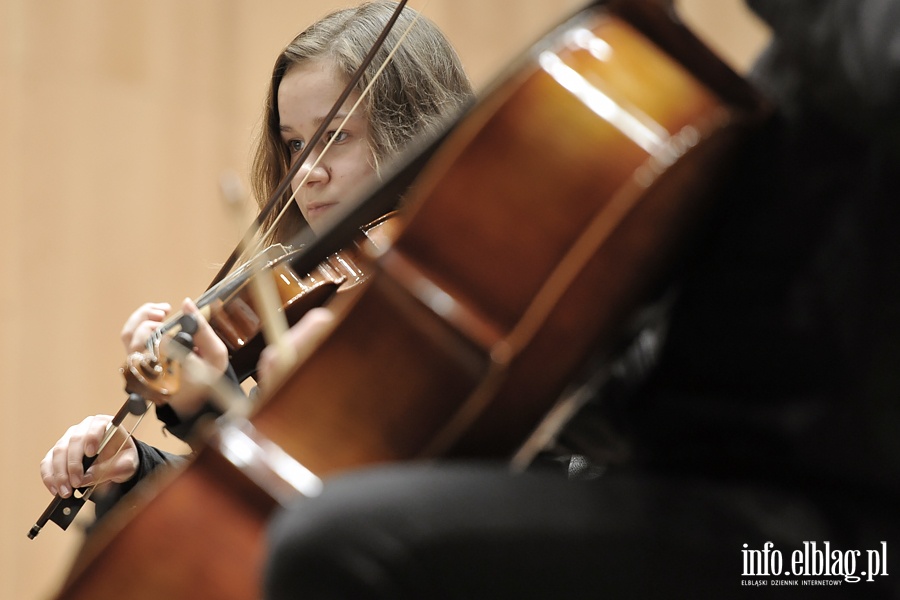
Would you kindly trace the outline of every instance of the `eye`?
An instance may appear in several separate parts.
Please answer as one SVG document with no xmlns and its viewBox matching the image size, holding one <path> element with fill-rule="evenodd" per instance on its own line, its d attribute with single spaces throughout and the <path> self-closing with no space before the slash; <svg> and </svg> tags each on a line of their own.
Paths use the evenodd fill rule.
<svg viewBox="0 0 900 600">
<path fill-rule="evenodd" d="M 333 140 L 333 143 L 339 144 L 347 140 L 350 134 L 346 131 L 343 130 L 339 131 L 331 131 L 326 134 L 327 140 Z"/>
<path fill-rule="evenodd" d="M 290 153 L 294 154 L 299 152 L 303 150 L 305 143 L 301 140 L 294 139 L 286 141 L 286 144 Z"/>
</svg>

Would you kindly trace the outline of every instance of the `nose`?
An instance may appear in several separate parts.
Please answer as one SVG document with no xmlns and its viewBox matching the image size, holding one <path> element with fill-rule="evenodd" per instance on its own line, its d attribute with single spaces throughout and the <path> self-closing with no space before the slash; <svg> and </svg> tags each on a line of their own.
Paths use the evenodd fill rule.
<svg viewBox="0 0 900 600">
<path fill-rule="evenodd" d="M 329 179 L 329 175 L 328 170 L 323 161 L 318 159 L 318 154 L 315 153 L 310 155 L 295 175 L 293 182 L 295 188 L 300 186 L 307 187 L 312 187 L 326 183 Z"/>
</svg>

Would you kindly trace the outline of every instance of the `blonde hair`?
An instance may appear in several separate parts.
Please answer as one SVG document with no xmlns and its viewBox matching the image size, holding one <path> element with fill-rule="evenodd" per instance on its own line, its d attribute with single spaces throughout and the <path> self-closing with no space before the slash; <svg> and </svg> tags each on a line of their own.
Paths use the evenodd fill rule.
<svg viewBox="0 0 900 600">
<path fill-rule="evenodd" d="M 361 92 L 375 79 L 363 105 L 370 132 L 369 142 L 376 165 L 398 153 L 414 137 L 437 128 L 448 116 L 456 114 L 473 96 L 472 88 L 455 51 L 441 31 L 429 20 L 419 17 L 380 76 L 376 79 L 375 74 L 416 16 L 415 10 L 405 8 L 372 62 L 366 69 L 357 86 Z M 284 177 L 290 166 L 290 156 L 281 137 L 277 101 L 279 85 L 286 72 L 293 66 L 309 60 L 323 58 L 332 62 L 349 79 L 359 66 L 395 10 L 397 3 L 378 1 L 331 13 L 300 33 L 281 53 L 275 63 L 264 111 L 263 129 L 257 144 L 251 172 L 252 188 L 261 208 Z M 295 204 L 270 234 L 270 241 L 287 241 L 305 226 L 305 222 Z M 271 215 L 263 226 L 268 228 L 276 215 Z"/>
</svg>

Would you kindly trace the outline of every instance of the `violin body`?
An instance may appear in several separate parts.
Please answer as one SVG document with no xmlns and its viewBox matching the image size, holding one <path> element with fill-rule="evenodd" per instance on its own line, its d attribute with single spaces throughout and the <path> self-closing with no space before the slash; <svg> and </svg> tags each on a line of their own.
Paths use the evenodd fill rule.
<svg viewBox="0 0 900 600">
<path fill-rule="evenodd" d="M 264 525 L 275 506 L 307 493 L 283 474 L 305 469 L 320 478 L 374 463 L 447 457 L 510 457 L 536 428 L 589 358 L 608 356 L 623 339 L 630 316 L 660 289 L 702 220 L 720 178 L 743 137 L 765 116 L 765 108 L 746 84 L 711 55 L 656 2 L 631 0 L 589 7 L 534 47 L 456 126 L 416 180 L 402 216 L 403 228 L 342 312 L 337 326 L 314 353 L 268 395 L 248 423 L 221 424 L 186 470 L 136 489 L 139 509 L 113 511 L 89 540 L 59 598 L 259 598 Z"/>
<path fill-rule="evenodd" d="M 396 214 L 392 213 L 362 227 L 362 239 L 349 243 L 347 248 L 327 257 L 306 275 L 298 275 L 290 264 L 293 257 L 304 250 L 299 248 L 286 253 L 269 262 L 259 275 L 269 275 L 276 285 L 283 312 L 288 323 L 293 324 L 312 308 L 324 305 L 338 292 L 345 292 L 367 280 L 369 263 L 363 245 L 386 246 L 396 225 L 392 220 Z M 230 362 L 241 380 L 254 373 L 259 356 L 265 344 L 262 334 L 262 319 L 249 285 L 244 285 L 211 303 L 208 320 L 213 329 L 229 348 Z"/>
<path fill-rule="evenodd" d="M 349 279 L 354 280 L 362 277 L 362 272 L 355 264 L 336 255 L 319 264 L 311 273 L 301 276 L 294 272 L 289 263 L 291 256 L 300 250 L 295 250 L 279 257 L 265 266 L 256 276 L 269 276 L 274 283 L 277 290 L 282 309 L 288 322 L 294 323 L 311 308 L 322 305 L 330 299 L 340 286 Z M 208 321 L 228 349 L 231 364 L 242 380 L 246 374 L 255 372 L 255 364 L 264 345 L 262 330 L 262 320 L 250 285 L 244 285 L 227 297 L 217 299 L 210 304 Z"/>
<path fill-rule="evenodd" d="M 225 344 L 229 352 L 229 361 L 240 382 L 253 375 L 265 342 L 262 332 L 263 317 L 252 289 L 252 278 L 265 277 L 271 280 L 277 292 L 280 311 L 288 324 L 292 325 L 311 309 L 325 304 L 339 292 L 345 292 L 364 282 L 369 275 L 367 254 L 377 253 L 380 248 L 386 248 L 398 227 L 392 219 L 397 213 L 390 213 L 362 228 L 362 237 L 350 244 L 348 248 L 328 256 L 306 275 L 300 275 L 291 267 L 291 260 L 304 249 L 288 250 L 281 246 L 272 246 L 202 297 L 198 303 L 215 333 Z M 121 370 L 126 381 L 126 391 L 151 401 L 164 403 L 181 389 L 182 370 L 180 365 L 181 353 L 168 351 L 171 336 L 161 336 L 152 351 L 131 353 Z M 169 322 L 177 326 L 177 318 Z"/>
</svg>

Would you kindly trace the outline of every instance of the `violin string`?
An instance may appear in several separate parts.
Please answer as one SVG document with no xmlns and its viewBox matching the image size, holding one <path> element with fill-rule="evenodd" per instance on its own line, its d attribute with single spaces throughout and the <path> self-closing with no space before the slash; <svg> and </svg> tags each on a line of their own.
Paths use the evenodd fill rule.
<svg viewBox="0 0 900 600">
<path fill-rule="evenodd" d="M 161 338 L 161 327 L 153 331 L 148 339 L 147 344 L 147 352 L 153 356 L 154 358 L 158 358 L 156 350 Z"/>
<path fill-rule="evenodd" d="M 284 204 L 270 226 L 263 232 L 262 239 L 267 239 L 271 232 L 285 214 L 292 203 L 296 201 L 296 194 L 306 183 L 312 172 L 318 165 L 333 144 L 335 139 L 369 93 L 381 74 L 388 65 L 398 51 L 427 6 L 429 0 L 426 0 L 416 12 L 414 17 L 404 30 L 400 37 L 365 88 L 361 92 L 360 96 L 350 109 L 324 147 L 299 183 L 293 187 L 292 194 Z"/>
</svg>

